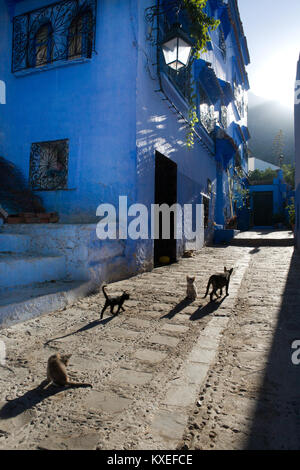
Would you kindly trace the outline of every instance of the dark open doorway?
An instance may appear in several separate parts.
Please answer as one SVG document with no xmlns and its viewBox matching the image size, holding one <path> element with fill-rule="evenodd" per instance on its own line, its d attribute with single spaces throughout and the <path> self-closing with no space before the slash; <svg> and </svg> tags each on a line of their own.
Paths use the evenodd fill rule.
<svg viewBox="0 0 300 470">
<path fill-rule="evenodd" d="M 177 202 L 177 164 L 160 153 L 156 151 L 155 162 L 155 204 L 166 204 L 170 207 Z M 172 263 L 176 261 L 176 247 L 177 249 L 175 234 L 175 218 L 173 212 L 171 212 L 170 221 L 170 239 L 162 239 L 162 214 L 160 214 L 159 225 L 159 238 L 154 241 L 154 265 L 156 266 L 161 264 L 159 260 L 162 257 L 168 257 Z"/>
<path fill-rule="evenodd" d="M 261 192 L 253 192 L 253 220 L 254 226 L 273 226 L 273 192 L 269 191 L 263 191 Z"/>
<path fill-rule="evenodd" d="M 207 197 L 203 195 L 203 199 L 204 213 L 204 228 L 207 229 L 209 225 L 209 207 L 210 199 Z"/>
</svg>

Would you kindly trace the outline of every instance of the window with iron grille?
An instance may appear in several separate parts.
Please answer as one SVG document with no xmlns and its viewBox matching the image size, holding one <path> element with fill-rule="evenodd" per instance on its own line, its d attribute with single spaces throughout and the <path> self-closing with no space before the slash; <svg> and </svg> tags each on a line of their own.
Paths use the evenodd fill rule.
<svg viewBox="0 0 300 470">
<path fill-rule="evenodd" d="M 69 28 L 68 45 L 68 59 L 78 58 L 83 56 L 87 57 L 91 57 L 92 53 L 93 43 L 93 20 L 91 11 L 88 11 L 80 15 L 73 20 Z"/>
<path fill-rule="evenodd" d="M 69 142 L 68 138 L 62 140 L 34 143 L 31 145 L 30 164 L 30 184 L 32 189 L 37 190 L 50 190 L 67 189 Z"/>
<path fill-rule="evenodd" d="M 15 17 L 14 17 L 13 24 L 12 72 L 17 72 L 31 68 L 44 66 L 44 65 L 60 61 L 64 61 L 82 57 L 91 58 L 95 43 L 96 15 L 97 0 L 65 0 Z"/>
<path fill-rule="evenodd" d="M 219 30 L 219 47 L 221 51 L 224 61 L 226 61 L 226 53 L 227 55 L 226 43 L 224 33 L 222 28 L 220 25 Z"/>
<path fill-rule="evenodd" d="M 206 93 L 203 88 L 199 85 L 199 118 L 202 125 L 205 128 L 208 133 L 210 133 L 214 130 L 216 121 L 215 118 L 215 114 L 214 105 L 212 105 Z"/>
<path fill-rule="evenodd" d="M 46 24 L 41 26 L 37 32 L 35 36 L 33 48 L 32 62 L 31 66 L 42 66 L 52 61 L 53 47 L 53 33 L 51 23 Z"/>
<path fill-rule="evenodd" d="M 220 111 L 221 119 L 221 124 L 224 129 L 227 129 L 228 117 L 227 107 L 223 105 L 221 107 L 221 113 Z"/>
<path fill-rule="evenodd" d="M 241 118 L 244 117 L 245 102 L 244 97 L 244 93 L 242 88 L 240 84 L 239 86 L 236 81 L 234 81 L 233 86 L 234 90 L 235 104 L 239 114 Z"/>
</svg>

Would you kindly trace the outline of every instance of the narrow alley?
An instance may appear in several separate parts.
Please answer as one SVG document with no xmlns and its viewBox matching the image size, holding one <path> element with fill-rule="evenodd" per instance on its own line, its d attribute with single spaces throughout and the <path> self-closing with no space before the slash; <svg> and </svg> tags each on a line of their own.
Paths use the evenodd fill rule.
<svg viewBox="0 0 300 470">
<path fill-rule="evenodd" d="M 193 257 L 107 286 L 109 294 L 128 290 L 131 299 L 125 302 L 125 312 L 112 317 L 108 309 L 100 322 L 100 313 L 104 303 L 102 291 L 80 300 L 70 307 L 0 330 L 0 338 L 6 346 L 6 365 L 0 369 L 0 449 L 258 449 L 300 449 L 300 427 L 299 366 L 292 364 L 292 343 L 300 337 L 300 293 L 297 287 L 300 271 L 300 258 L 294 251 L 292 233 L 287 231 L 241 232 L 229 246 L 205 247 Z M 46 377 L 47 358 L 55 352 L 72 353 L 69 369 L 71 380 L 90 382 L 93 388 L 64 389 L 51 385 L 42 391 L 38 386 Z M 209 276 L 215 272 L 223 271 L 224 266 L 234 268 L 229 289 L 229 296 L 210 303 L 209 298 L 203 299 Z M 185 299 L 187 274 L 196 276 L 198 299 L 190 304 Z"/>
</svg>

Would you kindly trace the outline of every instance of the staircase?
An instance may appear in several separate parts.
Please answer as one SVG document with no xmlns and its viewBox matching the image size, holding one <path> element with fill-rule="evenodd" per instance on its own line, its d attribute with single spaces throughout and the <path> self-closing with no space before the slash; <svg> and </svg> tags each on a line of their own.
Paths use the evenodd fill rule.
<svg viewBox="0 0 300 470">
<path fill-rule="evenodd" d="M 30 234 L 14 233 L 7 233 L 4 226 L 0 234 L 0 328 L 15 323 L 62 308 L 82 296 L 87 294 L 90 289 L 88 281 L 73 281 L 67 279 L 65 255 L 47 255 L 36 252 L 34 247 L 33 238 Z"/>
</svg>

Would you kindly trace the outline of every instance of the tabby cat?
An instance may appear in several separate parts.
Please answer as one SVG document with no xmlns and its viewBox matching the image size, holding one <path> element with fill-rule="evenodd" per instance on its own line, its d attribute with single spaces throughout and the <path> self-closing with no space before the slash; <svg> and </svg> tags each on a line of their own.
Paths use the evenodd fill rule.
<svg viewBox="0 0 300 470">
<path fill-rule="evenodd" d="M 59 354 L 61 353 L 57 353 L 49 357 L 47 367 L 47 380 L 43 381 L 43 386 L 45 386 L 51 382 L 56 385 L 60 386 L 83 387 L 92 387 L 92 385 L 87 383 L 73 382 L 69 380 L 67 373 L 66 366 L 68 365 L 71 355 L 72 354 L 64 355 Z"/>
</svg>

